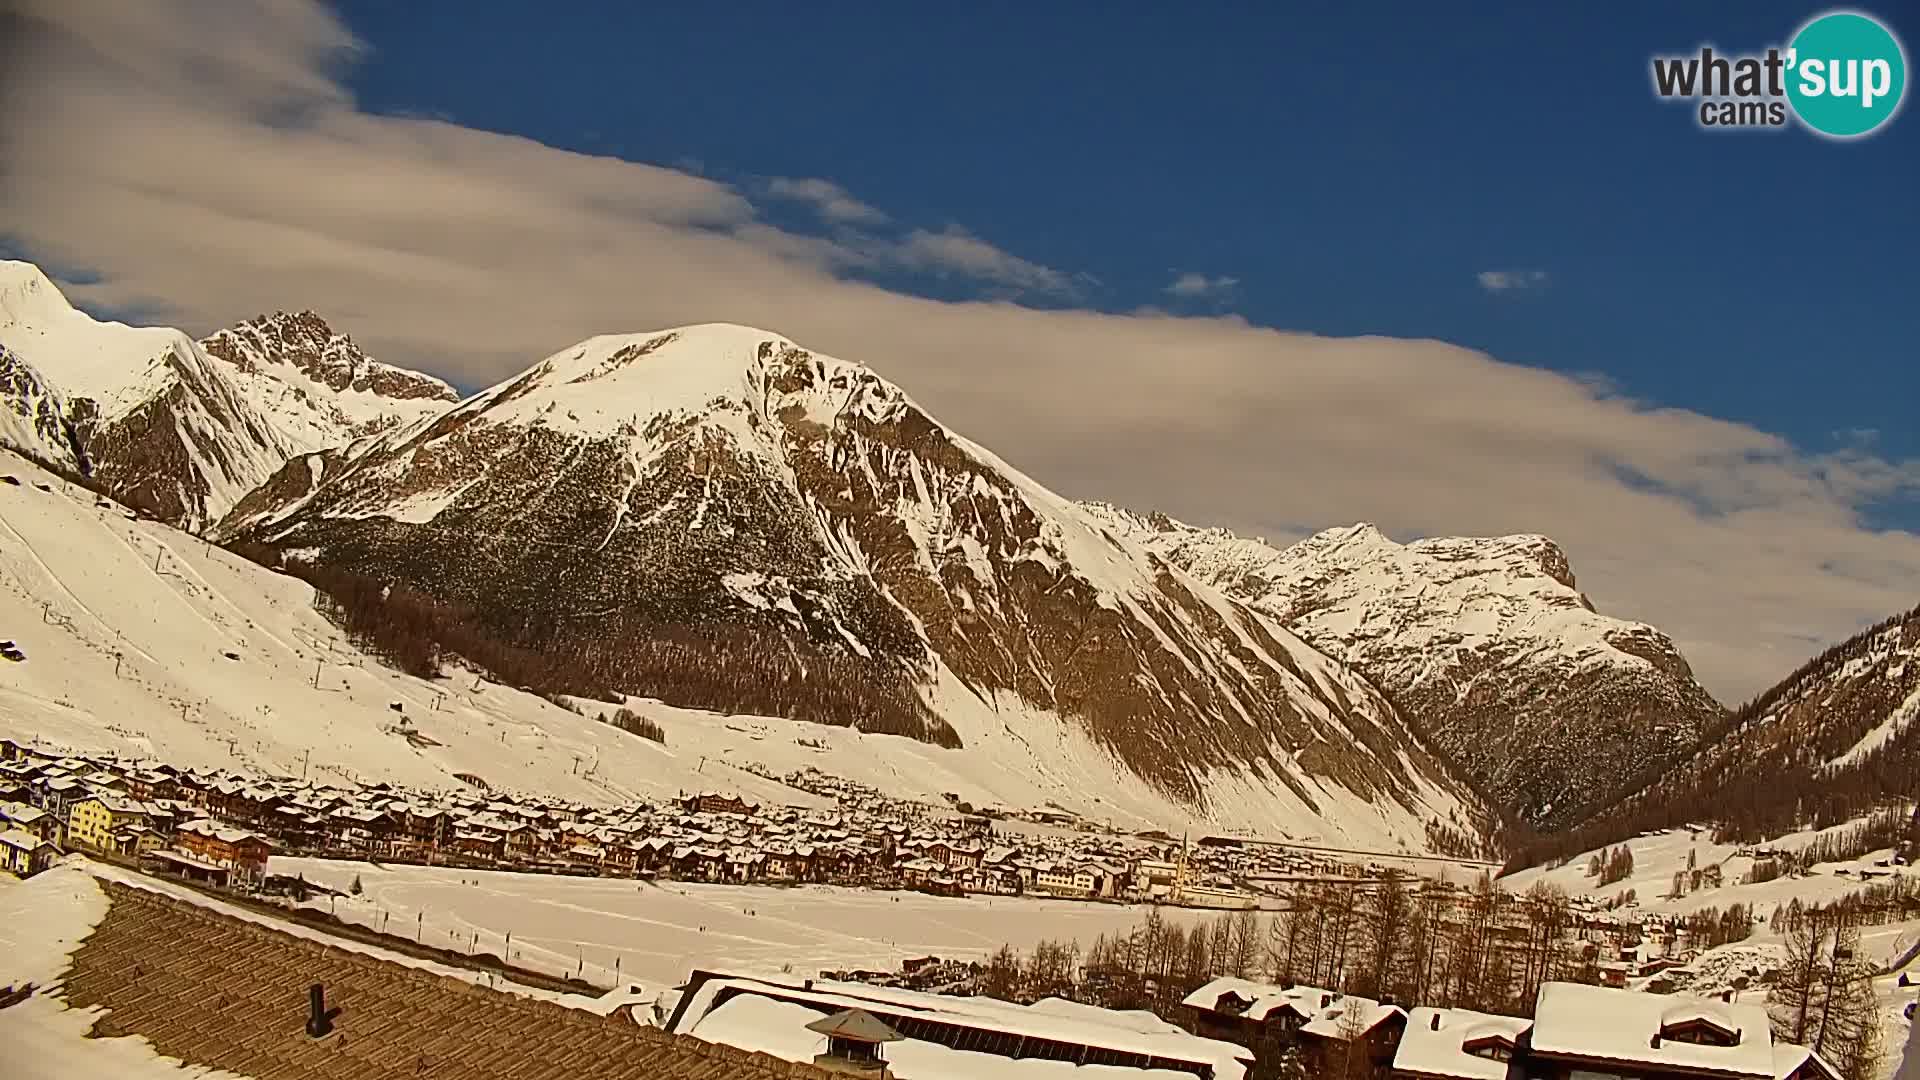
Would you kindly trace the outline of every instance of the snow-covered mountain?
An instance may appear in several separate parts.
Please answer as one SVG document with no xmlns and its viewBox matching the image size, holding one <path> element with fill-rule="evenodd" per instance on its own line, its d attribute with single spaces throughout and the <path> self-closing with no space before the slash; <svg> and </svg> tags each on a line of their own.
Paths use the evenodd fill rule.
<svg viewBox="0 0 1920 1080">
<path fill-rule="evenodd" d="M 216 335 L 203 346 L 177 330 L 100 321 L 73 307 L 37 267 L 21 261 L 0 261 L 0 440 L 68 471 L 87 475 L 121 501 L 168 522 L 196 530 L 215 522 L 293 456 L 329 447 L 442 409 L 457 397 L 443 382 L 374 363 L 310 314 L 262 318 Z"/>
<path fill-rule="evenodd" d="M 273 547 L 308 564 L 406 586 L 450 606 L 500 640 L 555 656 L 584 678 L 685 706 L 764 712 L 913 736 L 1026 773 L 1056 767 L 1045 747 L 1120 764 L 1153 796 L 1219 823 L 1422 843 L 1428 822 L 1471 828 L 1477 805 L 1371 685 L 1246 605 L 1236 602 L 941 425 L 874 372 L 747 326 L 708 325 L 585 340 L 447 411 L 338 452 L 296 459 L 221 524 L 220 535 Z"/>
<path fill-rule="evenodd" d="M 334 447 L 439 413 L 460 399 L 458 393 L 443 380 L 370 359 L 349 336 L 336 332 L 316 313 L 304 311 L 264 315 L 204 338 L 199 344 L 211 355 L 232 365 L 250 398 L 265 409 L 308 450 Z"/>
<path fill-rule="evenodd" d="M 1598 816 L 1581 831 L 1588 838 L 1622 839 L 1648 828 L 1700 821 L 1722 822 L 1745 837 L 1812 824 L 1825 825 L 1857 817 L 1920 791 L 1920 607 L 1885 621 L 1829 649 L 1716 726 L 1689 758 L 1645 780 L 1644 789 Z"/>
<path fill-rule="evenodd" d="M 0 344 L 6 347 L 8 411 L 33 416 L 30 433 L 11 421 L 6 436 L 16 444 L 67 470 L 88 474 L 122 502 L 192 529 L 213 521 L 298 449 L 202 349 L 178 330 L 97 321 L 74 308 L 36 266 L 0 260 Z"/>
<path fill-rule="evenodd" d="M 1351 665 L 1381 686 L 1421 731 L 1456 762 L 1492 801 L 1538 827 L 1568 824 L 1625 793 L 1624 784 L 1683 756 L 1724 711 L 1696 681 L 1675 644 L 1652 626 L 1603 616 L 1579 590 L 1564 552 L 1547 537 L 1443 538 L 1398 545 L 1370 524 L 1328 530 L 1281 550 L 1221 529 L 1194 528 L 1158 514 L 1146 515 L 1092 504 L 1088 512 L 1189 573 L 1286 626 L 1320 650 Z"/>
</svg>

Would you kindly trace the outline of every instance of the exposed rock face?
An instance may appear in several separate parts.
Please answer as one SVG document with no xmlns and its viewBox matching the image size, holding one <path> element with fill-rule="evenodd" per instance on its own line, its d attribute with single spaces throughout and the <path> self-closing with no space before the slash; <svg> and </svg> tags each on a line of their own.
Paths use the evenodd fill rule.
<svg viewBox="0 0 1920 1080">
<path fill-rule="evenodd" d="M 58 389 L 49 383 L 38 370 L 4 345 L 0 345 L 0 441 L 48 462 L 78 472 L 86 471 L 84 457 L 76 441 L 65 403 Z"/>
<path fill-rule="evenodd" d="M 306 380 L 332 391 L 365 394 L 397 401 L 426 400 L 450 403 L 459 399 L 455 390 L 440 379 L 372 360 L 348 336 L 335 332 L 321 317 L 310 311 L 263 315 L 204 339 L 202 345 L 209 353 L 253 374 L 272 373 L 275 368 L 291 368 Z"/>
<path fill-rule="evenodd" d="M 1190 527 L 1168 518 L 1098 506 L 1090 508 L 1171 562 L 1286 626 L 1315 646 L 1377 682 L 1436 747 L 1452 758 L 1494 803 L 1541 829 L 1564 827 L 1622 795 L 1635 777 L 1681 759 L 1724 711 L 1697 683 L 1673 641 L 1650 626 L 1601 616 L 1579 590 L 1565 553 L 1547 537 L 1443 538 L 1398 545 L 1368 524 L 1329 530 L 1281 550 L 1222 530 Z"/>
<path fill-rule="evenodd" d="M 460 398 L 456 391 L 442 380 L 372 360 L 347 336 L 336 332 L 312 312 L 265 315 L 209 336 L 200 343 L 209 355 L 224 362 L 231 378 L 261 407 L 303 452 L 331 450 L 438 414 Z"/>
<path fill-rule="evenodd" d="M 119 500 L 191 531 L 215 523 L 295 455 L 343 445 L 358 437 L 438 412 L 457 399 L 453 390 L 439 380 L 377 363 L 310 313 L 262 317 L 209 338 L 204 347 L 174 329 L 101 322 L 74 308 L 36 266 L 0 260 L 0 388 L 9 418 L 0 427 L 0 439 L 55 465 L 90 475 Z"/>
<path fill-rule="evenodd" d="M 943 427 L 876 374 L 749 327 L 699 326 L 655 334 L 591 339 L 440 415 L 390 432 L 349 455 L 295 461 L 228 519 L 222 530 L 328 565 L 393 579 L 484 614 L 500 634 L 617 673 L 627 689 L 693 705 L 735 707 L 728 684 L 753 684 L 761 694 L 823 678 L 858 681 L 839 719 L 946 743 L 1018 740 L 1029 725 L 1069 723 L 1171 799 L 1204 810 L 1225 798 L 1277 800 L 1310 817 L 1356 803 L 1405 824 L 1470 815 L 1478 808 L 1375 689 L 1262 615 L 1220 593 Z M 706 658 L 710 680 L 695 680 L 663 654 L 661 642 L 682 644 Z"/>
<path fill-rule="evenodd" d="M 778 715 L 924 739 L 1065 796 L 1075 783 L 1106 783 L 1106 799 L 1230 828 L 1419 849 L 1437 826 L 1471 834 L 1486 822 L 1486 808 L 1424 744 L 1375 685 L 1093 513 L 1060 498 L 941 425 L 879 376 L 760 330 L 718 325 L 589 340 L 463 403 L 446 383 L 374 361 L 311 312 L 263 316 L 196 342 L 173 330 L 99 322 L 74 309 L 35 267 L 0 263 L 0 438 L 93 477 L 118 498 L 182 527 L 274 546 L 287 557 L 411 589 L 501 644 L 591 683 L 723 712 Z"/>
</svg>

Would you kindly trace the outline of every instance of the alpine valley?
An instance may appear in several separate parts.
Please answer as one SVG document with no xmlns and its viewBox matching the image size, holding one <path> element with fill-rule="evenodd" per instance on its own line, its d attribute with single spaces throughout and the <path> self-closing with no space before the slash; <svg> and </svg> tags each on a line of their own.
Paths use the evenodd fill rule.
<svg viewBox="0 0 1920 1080">
<path fill-rule="evenodd" d="M 595 774 L 603 793 L 695 786 L 715 768 L 759 775 L 796 759 L 903 794 L 944 795 L 978 805 L 1045 806 L 1136 827 L 1243 831 L 1383 849 L 1482 849 L 1502 820 L 1549 832 L 1581 821 L 1682 760 L 1730 721 L 1659 630 L 1597 613 L 1557 545 L 1543 536 L 1393 542 L 1368 525 L 1334 529 L 1288 547 L 1058 495 L 941 423 L 877 373 L 766 331 L 719 323 L 587 339 L 465 399 L 440 380 L 375 361 L 313 313 L 265 315 L 198 341 L 179 331 L 100 322 L 79 311 L 30 263 L 0 262 L 0 441 L 66 482 L 0 488 L 7 614 L 43 624 L 73 667 L 55 684 L 11 688 L 0 726 L 55 727 L 75 740 L 228 764 L 244 740 L 254 763 L 298 770 L 309 755 L 360 775 L 450 782 L 454 772 L 518 773 L 517 783 L 578 790 L 582 748 L 618 765 Z M 435 712 L 431 744 L 392 751 L 384 699 L 478 684 L 463 667 L 523 687 Z M 553 703 L 589 713 L 627 701 L 670 727 L 670 762 L 654 747 Z M 323 696 L 327 664 L 346 664 L 377 684 Z M 152 608 L 86 603 L 95 588 L 154 597 Z M 500 725 L 540 728 L 538 741 L 517 745 Z M 51 548 L 94 543 L 80 564 Z"/>
</svg>

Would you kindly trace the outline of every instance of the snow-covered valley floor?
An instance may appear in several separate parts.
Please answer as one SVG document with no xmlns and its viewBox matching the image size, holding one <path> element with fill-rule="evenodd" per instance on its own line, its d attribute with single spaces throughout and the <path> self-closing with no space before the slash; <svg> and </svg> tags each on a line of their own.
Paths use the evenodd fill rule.
<svg viewBox="0 0 1920 1080">
<path fill-rule="evenodd" d="M 998 897 L 957 898 L 823 886 L 730 886 L 397 866 L 297 858 L 274 858 L 269 869 L 346 893 L 358 878 L 361 894 L 311 899 L 307 905 L 346 920 L 435 945 L 466 950 L 478 932 L 478 949 L 498 955 L 507 948 L 515 965 L 558 975 L 582 974 L 602 987 L 620 980 L 658 988 L 674 987 L 696 966 L 741 971 L 781 971 L 811 976 L 824 969 L 896 969 L 901 959 L 931 955 L 983 959 L 1004 943 L 1025 951 L 1040 940 L 1078 938 L 1084 948 L 1096 935 L 1127 930 L 1144 918 L 1145 908 L 1072 901 Z M 1204 918 L 1212 913 L 1190 911 L 1169 917 Z"/>
</svg>

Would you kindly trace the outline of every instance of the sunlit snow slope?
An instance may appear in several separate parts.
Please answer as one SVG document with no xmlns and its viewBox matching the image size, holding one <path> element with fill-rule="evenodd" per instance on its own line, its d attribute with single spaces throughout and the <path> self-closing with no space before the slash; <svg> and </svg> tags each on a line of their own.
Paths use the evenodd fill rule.
<svg viewBox="0 0 1920 1080">
<path fill-rule="evenodd" d="M 530 696 L 465 674 L 430 682 L 405 676 L 361 656 L 312 607 L 312 589 L 71 486 L 2 451 L 0 472 L 22 483 L 0 483 L 0 635 L 14 638 L 29 656 L 0 674 L 0 735 L 151 756 L 178 763 L 455 788 L 454 773 L 472 773 L 498 786 L 600 802 L 716 787 L 775 802 L 810 803 L 814 798 L 739 768 L 757 763 L 782 773 L 808 765 L 900 795 L 938 802 L 949 791 L 977 804 L 1031 807 L 1053 804 L 1123 826 L 1200 827 L 1207 821 L 1374 846 L 1419 843 L 1418 818 L 1328 789 L 1315 813 L 1254 782 L 1218 777 L 1214 803 L 1235 811 L 1208 819 L 1162 797 L 1068 724 L 1014 726 L 987 705 L 960 695 L 949 714 L 969 741 L 965 750 L 944 750 L 915 740 L 777 719 L 717 715 L 641 701 L 634 705 L 667 729 L 664 747 Z M 397 732 L 396 702 L 429 745 L 419 745 Z"/>
<path fill-rule="evenodd" d="M 221 534 L 272 546 L 313 565 L 398 583 L 476 614 L 499 639 L 554 655 L 623 689 L 702 708 L 762 712 L 915 735 L 1010 769 L 1105 773 L 1115 760 L 1156 795 L 1216 822 L 1394 835 L 1421 844 L 1429 820 L 1472 830 L 1471 799 L 1370 685 L 1270 621 L 1173 567 L 929 417 L 901 390 L 860 365 L 816 354 L 766 330 L 712 324 L 586 340 L 429 421 L 399 428 L 352 454 L 297 459 L 222 525 Z"/>
</svg>

